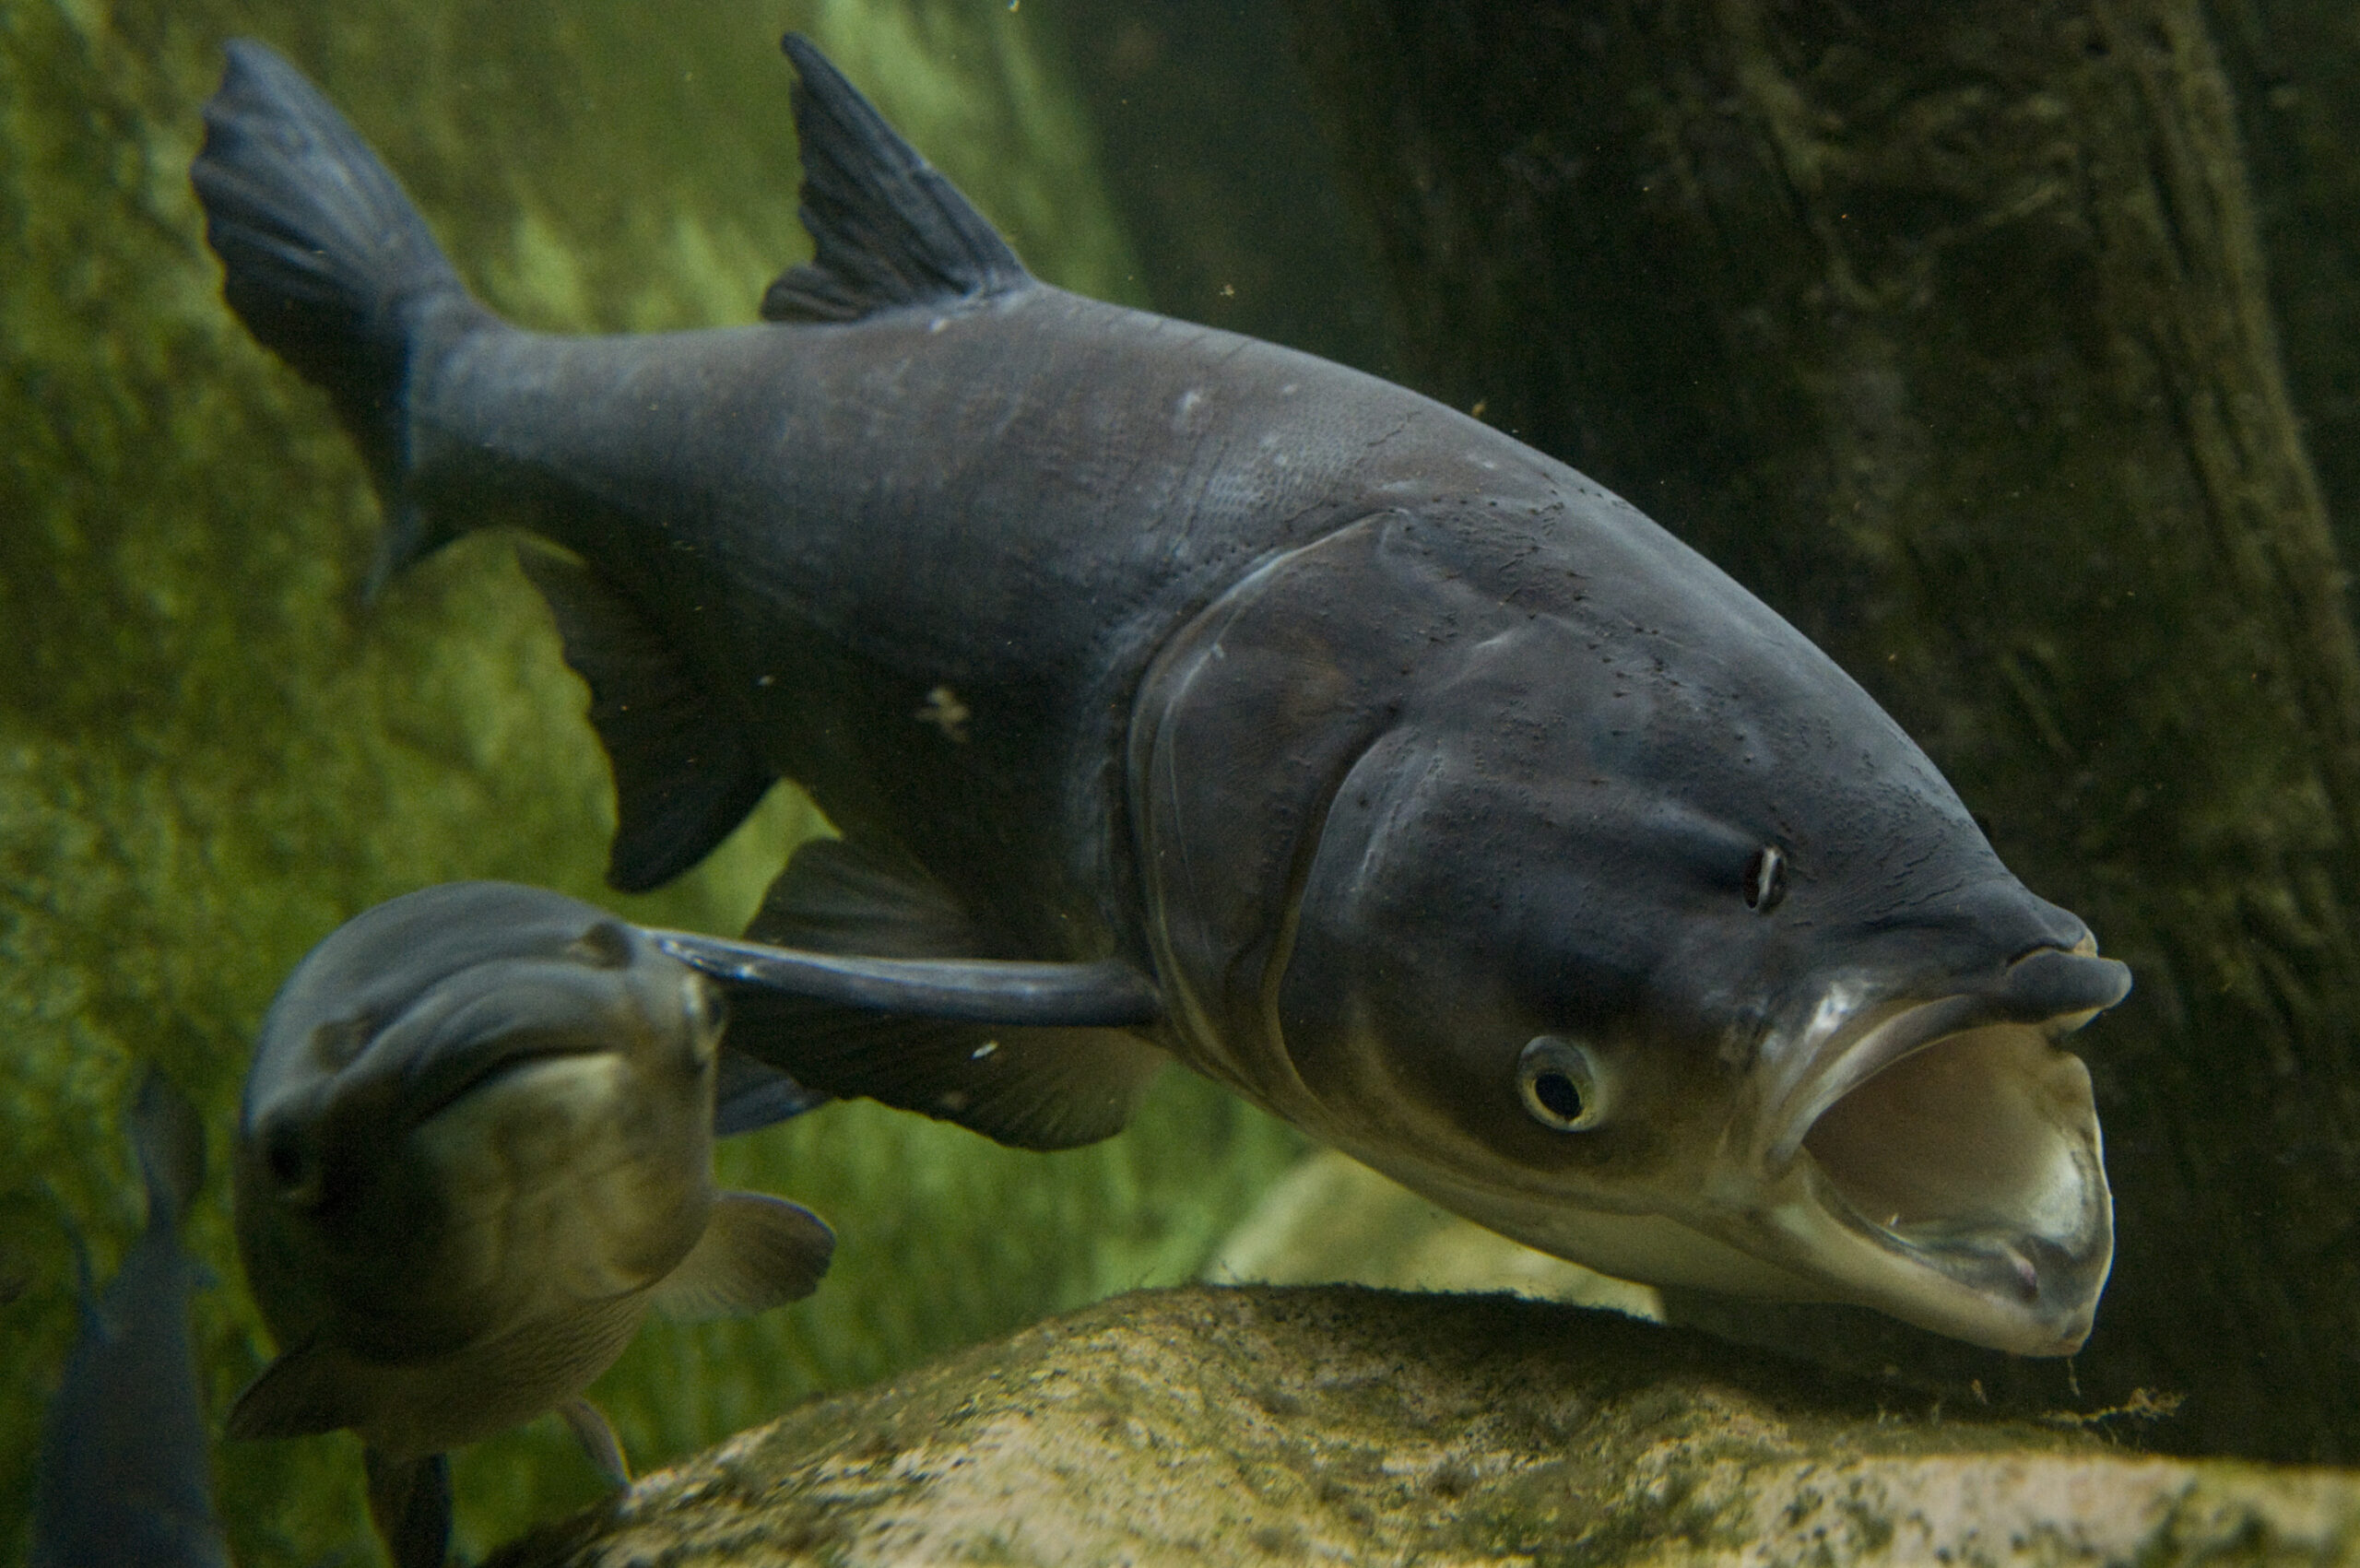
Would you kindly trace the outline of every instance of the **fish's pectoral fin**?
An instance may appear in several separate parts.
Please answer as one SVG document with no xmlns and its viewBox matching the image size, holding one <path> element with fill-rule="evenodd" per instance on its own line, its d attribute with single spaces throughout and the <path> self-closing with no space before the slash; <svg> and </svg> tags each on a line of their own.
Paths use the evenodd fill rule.
<svg viewBox="0 0 2360 1568">
<path fill-rule="evenodd" d="M 409 1460 L 391 1461 L 372 1448 L 365 1448 L 364 1456 L 370 1515 L 395 1568 L 442 1568 L 447 1560 L 453 1512 L 453 1497 L 447 1455 L 438 1453 Z"/>
<path fill-rule="evenodd" d="M 756 1313 L 802 1299 L 813 1291 L 829 1266 L 834 1245 L 833 1232 L 802 1206 L 764 1195 L 726 1191 L 718 1195 L 704 1233 L 684 1261 L 653 1291 L 653 1305 L 665 1316 L 686 1322 Z"/>
<path fill-rule="evenodd" d="M 618 823 L 608 871 L 608 883 L 624 891 L 647 891 L 688 869 L 725 839 L 756 806 L 774 778 L 755 749 L 747 724 L 726 709 L 648 617 L 622 592 L 579 560 L 537 540 L 519 548 L 522 568 L 552 609 L 562 639 L 565 659 L 591 689 L 590 718 L 608 755 L 616 789 Z"/>
<path fill-rule="evenodd" d="M 555 1409 L 595 1468 L 616 1489 L 627 1487 L 631 1481 L 630 1469 L 618 1437 L 604 1414 L 585 1398 L 578 1396 L 559 1403 Z"/>
<path fill-rule="evenodd" d="M 803 171 L 800 214 L 816 247 L 812 262 L 793 267 L 770 285 L 760 312 L 769 321 L 851 321 L 881 310 L 930 302 L 942 303 L 1009 291 L 1033 283 L 1008 243 L 950 182 L 926 163 L 808 39 L 789 32 L 782 42 L 798 75 L 792 100 Z"/>
<path fill-rule="evenodd" d="M 1124 964 L 1021 964 L 975 957 L 992 946 L 955 895 L 904 853 L 852 840 L 812 840 L 798 847 L 747 929 L 749 940 L 781 947 L 764 960 L 745 945 L 689 937 L 667 949 L 724 981 L 731 1003 L 730 1047 L 786 1072 L 804 1089 L 846 1097 L 863 1096 L 959 1124 L 1013 1147 L 1047 1149 L 1084 1145 L 1120 1131 L 1164 1054 L 1125 1030 L 1156 1020 L 1161 1007 L 1148 980 Z"/>
<path fill-rule="evenodd" d="M 355 1399 L 344 1359 L 313 1343 L 284 1353 L 240 1393 L 227 1419 L 226 1436 L 241 1440 L 307 1436 L 355 1426 L 367 1417 Z"/>
<path fill-rule="evenodd" d="M 1051 1151 L 1092 1143 L 1123 1130 L 1152 1075 L 1168 1060 L 1162 1051 L 1122 1029 L 994 1025 L 870 1011 L 763 991 L 733 991 L 731 1035 L 742 1051 L 785 1065 L 798 1082 L 844 1098 L 866 1097 L 967 1127 L 1010 1147 Z"/>
</svg>

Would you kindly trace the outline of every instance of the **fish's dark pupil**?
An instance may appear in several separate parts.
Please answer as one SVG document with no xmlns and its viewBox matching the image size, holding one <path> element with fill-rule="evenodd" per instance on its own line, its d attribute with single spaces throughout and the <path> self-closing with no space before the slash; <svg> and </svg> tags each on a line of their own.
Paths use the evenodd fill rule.
<svg viewBox="0 0 2360 1568">
<path fill-rule="evenodd" d="M 1585 1109 L 1585 1102 L 1580 1089 L 1568 1075 L 1559 1072 L 1546 1072 L 1534 1077 L 1531 1091 L 1542 1106 L 1567 1123 L 1580 1120 Z"/>
</svg>

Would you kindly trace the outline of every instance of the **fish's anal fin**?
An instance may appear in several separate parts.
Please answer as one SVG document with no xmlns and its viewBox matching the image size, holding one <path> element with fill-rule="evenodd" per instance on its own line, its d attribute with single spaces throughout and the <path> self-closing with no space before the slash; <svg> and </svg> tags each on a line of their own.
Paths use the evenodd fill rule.
<svg viewBox="0 0 2360 1568">
<path fill-rule="evenodd" d="M 226 1421 L 226 1435 L 238 1440 L 309 1436 L 349 1427 L 364 1418 L 364 1411 L 355 1404 L 341 1359 L 312 1343 L 283 1353 L 238 1396 Z"/>
<path fill-rule="evenodd" d="M 928 165 L 807 38 L 788 32 L 782 44 L 798 74 L 792 101 L 803 170 L 801 217 L 815 243 L 815 258 L 783 274 L 765 292 L 760 312 L 765 320 L 845 322 L 888 309 L 976 298 L 1021 289 L 1033 281 L 1007 242 L 947 179 Z"/>
<path fill-rule="evenodd" d="M 584 1397 L 577 1396 L 561 1402 L 555 1410 L 596 1468 L 612 1488 L 620 1489 L 630 1485 L 631 1473 L 618 1437 L 604 1414 Z"/>
<path fill-rule="evenodd" d="M 443 1568 L 448 1557 L 453 1511 L 453 1497 L 447 1456 L 438 1453 L 409 1460 L 391 1461 L 373 1449 L 363 1449 L 371 1516 L 395 1568 Z"/>
<path fill-rule="evenodd" d="M 703 1235 L 683 1262 L 654 1290 L 651 1302 L 658 1313 L 674 1320 L 693 1321 L 757 1313 L 808 1296 L 826 1271 L 834 1248 L 834 1234 L 823 1221 L 801 1206 L 765 1195 L 726 1191 L 718 1195 Z"/>
<path fill-rule="evenodd" d="M 618 822 L 607 878 L 618 890 L 636 892 L 660 886 L 701 860 L 745 819 L 773 782 L 743 723 L 718 706 L 673 646 L 626 596 L 573 557 L 535 540 L 519 546 L 520 563 L 556 617 L 567 662 L 590 686 L 590 718 L 608 755 L 616 789 Z"/>
<path fill-rule="evenodd" d="M 897 1010 L 888 986 L 859 1006 L 810 995 L 808 983 L 724 980 L 731 1005 L 730 1046 L 789 1073 L 803 1087 L 843 1097 L 865 1097 L 963 1126 L 1012 1147 L 1052 1150 L 1093 1142 L 1120 1131 L 1165 1055 L 1120 1026 L 1150 1021 L 1152 1007 L 1139 1005 L 1144 982 L 1120 965 L 1061 965 L 1075 985 L 1053 995 L 1011 984 L 998 994 L 995 961 L 973 961 L 991 946 L 955 895 L 903 854 L 851 841 L 816 839 L 799 847 L 748 928 L 748 938 L 816 953 L 906 961 L 913 979 L 932 961 L 931 983 L 908 988 L 913 1003 Z M 921 1006 L 966 1013 L 965 1017 L 922 1016 Z M 963 987 L 977 1006 L 949 1009 Z"/>
</svg>

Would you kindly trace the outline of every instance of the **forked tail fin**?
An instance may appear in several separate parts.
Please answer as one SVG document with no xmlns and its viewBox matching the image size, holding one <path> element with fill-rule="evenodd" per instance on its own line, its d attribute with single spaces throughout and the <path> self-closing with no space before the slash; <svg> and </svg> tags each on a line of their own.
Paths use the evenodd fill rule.
<svg viewBox="0 0 2360 1568">
<path fill-rule="evenodd" d="M 406 398 L 411 366 L 422 339 L 485 319 L 395 178 L 327 99 L 292 65 L 259 41 L 228 42 L 225 78 L 203 112 L 207 133 L 190 176 L 206 217 L 206 239 L 225 265 L 225 298 L 257 339 L 327 394 L 369 465 L 388 515 L 372 586 L 445 540 L 431 532 L 408 492 L 409 446 Z"/>
</svg>

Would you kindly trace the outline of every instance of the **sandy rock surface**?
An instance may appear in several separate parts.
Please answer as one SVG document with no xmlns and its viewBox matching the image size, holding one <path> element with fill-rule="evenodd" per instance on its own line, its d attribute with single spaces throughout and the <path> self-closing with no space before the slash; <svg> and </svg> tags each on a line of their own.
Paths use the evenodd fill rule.
<svg viewBox="0 0 2360 1568">
<path fill-rule="evenodd" d="M 2360 1562 L 2360 1479 L 2341 1472 L 2156 1459 L 2117 1445 L 2085 1418 L 1999 1421 L 1862 1384 L 1840 1383 L 1674 1327 L 1508 1296 L 1418 1295 L 1365 1289 L 1193 1288 L 1133 1293 L 963 1352 L 874 1388 L 808 1404 L 501 1554 L 502 1568 L 640 1564 L 1221 1563 L 1339 1562 L 1376 1564 L 2304 1563 Z"/>
</svg>

